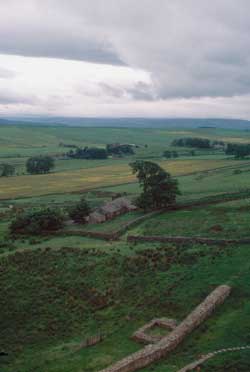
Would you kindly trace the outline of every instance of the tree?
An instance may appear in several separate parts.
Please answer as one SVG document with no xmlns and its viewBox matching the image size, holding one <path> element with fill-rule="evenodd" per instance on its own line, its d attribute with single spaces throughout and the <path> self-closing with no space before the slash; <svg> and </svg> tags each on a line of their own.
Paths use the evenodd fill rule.
<svg viewBox="0 0 250 372">
<path fill-rule="evenodd" d="M 130 164 L 133 172 L 137 177 L 139 181 L 140 186 L 143 190 L 136 202 L 139 207 L 145 209 L 143 210 L 164 208 L 170 205 L 175 204 L 176 200 L 176 196 L 180 194 L 177 180 L 173 179 L 171 175 L 160 167 L 158 164 L 148 161 L 137 161 Z"/>
<path fill-rule="evenodd" d="M 33 174 L 42 174 L 47 173 L 55 166 L 54 161 L 54 160 L 51 156 L 45 155 L 39 155 L 41 156 L 37 156 L 29 158 L 26 163 L 26 169 L 28 173 Z"/>
<path fill-rule="evenodd" d="M 49 232 L 56 231 L 63 227 L 64 223 L 65 216 L 60 209 L 53 208 L 43 208 L 45 209 L 33 210 L 29 210 L 21 213 L 17 215 L 10 225 L 10 229 L 11 233 L 16 234 L 20 233 L 23 234 L 40 234 Z"/>
<path fill-rule="evenodd" d="M 250 155 L 250 144 L 237 144 L 229 143 L 226 148 L 225 153 L 228 155 L 234 155 L 235 157 L 235 159 L 242 159 Z"/>
<path fill-rule="evenodd" d="M 172 152 L 168 150 L 165 150 L 163 154 L 164 157 L 168 159 L 172 157 Z"/>
<path fill-rule="evenodd" d="M 75 223 L 86 223 L 86 218 L 89 214 L 91 210 L 87 202 L 83 197 L 73 208 L 69 210 L 69 215 Z"/>
<path fill-rule="evenodd" d="M 173 159 L 174 158 L 178 158 L 179 156 L 178 152 L 177 151 L 173 151 L 172 154 Z"/>
<path fill-rule="evenodd" d="M 5 177 L 12 176 L 15 172 L 15 168 L 14 166 L 10 164 L 4 163 L 5 164 L 1 164 L 0 167 L 1 177 Z"/>
</svg>

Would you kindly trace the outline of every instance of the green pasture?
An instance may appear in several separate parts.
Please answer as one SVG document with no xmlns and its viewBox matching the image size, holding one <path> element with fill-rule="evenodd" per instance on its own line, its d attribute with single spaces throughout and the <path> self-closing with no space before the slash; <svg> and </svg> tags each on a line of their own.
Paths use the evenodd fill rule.
<svg viewBox="0 0 250 372">
<path fill-rule="evenodd" d="M 250 237 L 250 227 L 249 223 L 250 209 L 250 198 L 238 201 L 230 202 L 208 206 L 196 207 L 190 209 L 175 211 L 171 211 L 154 217 L 142 223 L 136 228 L 129 233 L 139 235 L 174 236 L 192 236 L 212 238 L 223 238 L 228 239 Z"/>
<path fill-rule="evenodd" d="M 131 254 L 125 256 L 118 253 L 125 243 L 114 243 L 115 251 L 103 251 L 101 242 L 97 245 L 86 241 L 86 245 L 78 248 L 72 246 L 63 248 L 47 246 L 43 249 L 24 250 L 2 256 L 0 260 L 1 276 L 1 294 L 0 298 L 1 312 L 5 317 L 0 319 L 1 329 L 1 348 L 10 354 L 1 361 L 5 371 L 17 370 L 21 372 L 36 371 L 47 372 L 62 371 L 66 372 L 77 371 L 96 372 L 142 347 L 129 338 L 136 329 L 155 317 L 172 317 L 180 321 L 216 286 L 225 283 L 230 283 L 233 287 L 233 292 L 224 305 L 219 307 L 215 314 L 196 331 L 175 351 L 160 363 L 153 366 L 158 372 L 175 371 L 201 354 L 220 348 L 237 346 L 247 344 L 250 329 L 249 314 L 250 303 L 248 299 L 250 295 L 248 281 L 250 272 L 249 259 L 250 250 L 246 246 L 225 248 L 194 246 L 190 248 L 179 248 L 169 245 L 131 247 Z M 249 363 L 249 352 L 242 352 L 241 354 L 227 355 L 214 361 L 207 371 L 223 370 L 234 371 L 235 363 L 243 371 L 248 371 Z M 78 350 L 78 345 L 86 338 L 101 331 L 106 336 L 103 342 L 91 348 Z M 142 371 L 151 371 L 153 368 L 146 368 Z"/>
</svg>

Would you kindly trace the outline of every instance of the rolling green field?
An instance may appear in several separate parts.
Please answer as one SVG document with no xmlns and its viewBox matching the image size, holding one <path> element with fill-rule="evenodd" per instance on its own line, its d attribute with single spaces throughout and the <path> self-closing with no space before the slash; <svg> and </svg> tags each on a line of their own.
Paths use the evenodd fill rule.
<svg viewBox="0 0 250 372">
<path fill-rule="evenodd" d="M 0 180 L 0 199 L 6 199 L 51 194 L 73 192 L 83 192 L 92 189 L 103 188 L 101 187 L 125 184 L 135 182 L 135 177 L 131 174 L 131 169 L 128 164 L 122 164 L 116 165 L 115 163 L 111 165 L 99 166 L 86 169 L 71 170 L 41 175 L 29 175 L 9 177 L 2 177 Z M 245 165 L 247 161 L 224 160 L 218 159 L 206 160 L 200 159 L 182 160 L 178 160 L 160 161 L 159 164 L 174 176 L 178 176 L 216 169 L 217 168 L 224 168 L 236 166 Z M 246 164 L 250 167 L 250 163 Z"/>
<path fill-rule="evenodd" d="M 250 235 L 249 217 L 250 213 L 250 199 L 245 199 L 242 200 L 224 203 L 216 205 L 199 207 L 195 207 L 191 209 L 169 212 L 154 217 L 144 222 L 137 228 L 131 231 L 132 234 L 143 235 L 154 235 L 159 236 L 163 235 L 170 236 L 195 236 L 200 237 L 223 238 L 229 239 L 249 237 Z"/>
<path fill-rule="evenodd" d="M 250 143 L 250 131 L 210 129 L 185 130 L 113 128 L 95 128 L 11 126 L 0 126 L 0 161 L 15 164 L 18 176 L 0 178 L 0 325 L 1 329 L 0 350 L 8 354 L 0 357 L 0 372 L 96 372 L 143 347 L 131 339 L 132 332 L 154 318 L 171 317 L 180 321 L 218 285 L 229 283 L 233 289 L 231 295 L 219 309 L 164 360 L 141 371 L 146 372 L 174 372 L 206 353 L 223 348 L 250 345 L 250 289 L 249 285 L 250 269 L 250 245 L 209 246 L 196 244 L 180 245 L 157 243 L 141 243 L 135 245 L 126 241 L 127 234 L 148 235 L 194 236 L 228 238 L 250 237 L 249 217 L 250 213 L 250 159 L 239 161 L 227 156 L 220 150 L 198 151 L 195 157 L 187 156 L 190 149 L 178 148 L 180 158 L 173 160 L 164 160 L 161 152 L 171 148 L 172 139 L 183 137 L 201 137 L 231 142 Z M 147 159 L 156 162 L 177 178 L 182 193 L 177 200 L 179 204 L 237 193 L 238 200 L 168 212 L 153 217 L 132 228 L 117 241 L 105 241 L 73 235 L 64 237 L 63 232 L 70 229 L 111 233 L 145 212 L 138 211 L 125 214 L 103 224 L 85 225 L 67 225 L 60 235 L 28 236 L 10 236 L 9 226 L 17 211 L 48 206 L 66 210 L 84 196 L 93 209 L 112 199 L 113 193 L 125 193 L 132 200 L 141 192 L 128 164 L 135 159 Z M 109 142 L 135 143 L 138 147 L 134 156 L 103 160 L 66 160 L 63 153 L 68 150 L 59 143 L 73 144 L 79 146 L 93 145 L 103 147 Z M 201 371 L 218 372 L 226 371 L 233 372 L 250 370 L 250 350 L 241 352 L 222 354 L 203 365 Z M 49 154 L 57 157 L 55 171 L 45 175 L 25 175 L 25 161 L 30 155 Z M 80 348 L 83 341 L 100 333 L 104 334 L 104 341 L 92 347 Z"/>
</svg>

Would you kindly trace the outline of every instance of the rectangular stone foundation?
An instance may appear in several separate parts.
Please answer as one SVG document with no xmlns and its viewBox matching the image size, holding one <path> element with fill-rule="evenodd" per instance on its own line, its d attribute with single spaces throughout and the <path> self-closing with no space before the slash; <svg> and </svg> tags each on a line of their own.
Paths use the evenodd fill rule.
<svg viewBox="0 0 250 372">
<path fill-rule="evenodd" d="M 231 286 L 223 285 L 218 287 L 198 306 L 168 335 L 156 344 L 146 346 L 141 350 L 123 359 L 112 366 L 105 369 L 99 372 L 133 372 L 149 365 L 152 363 L 157 361 L 164 357 L 178 346 L 184 339 L 188 335 L 210 316 L 218 305 L 222 304 L 229 295 L 231 291 Z"/>
</svg>

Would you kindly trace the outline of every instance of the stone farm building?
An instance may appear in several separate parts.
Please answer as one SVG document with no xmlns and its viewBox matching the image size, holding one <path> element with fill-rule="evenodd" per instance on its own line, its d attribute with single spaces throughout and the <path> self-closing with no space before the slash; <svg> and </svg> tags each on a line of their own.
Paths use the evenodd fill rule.
<svg viewBox="0 0 250 372">
<path fill-rule="evenodd" d="M 129 199 L 128 199 L 124 197 L 120 197 L 118 198 L 113 200 L 107 203 L 103 206 L 93 212 L 89 215 L 88 222 L 91 223 L 101 223 L 114 218 L 122 214 L 135 210 L 136 208 Z"/>
</svg>

